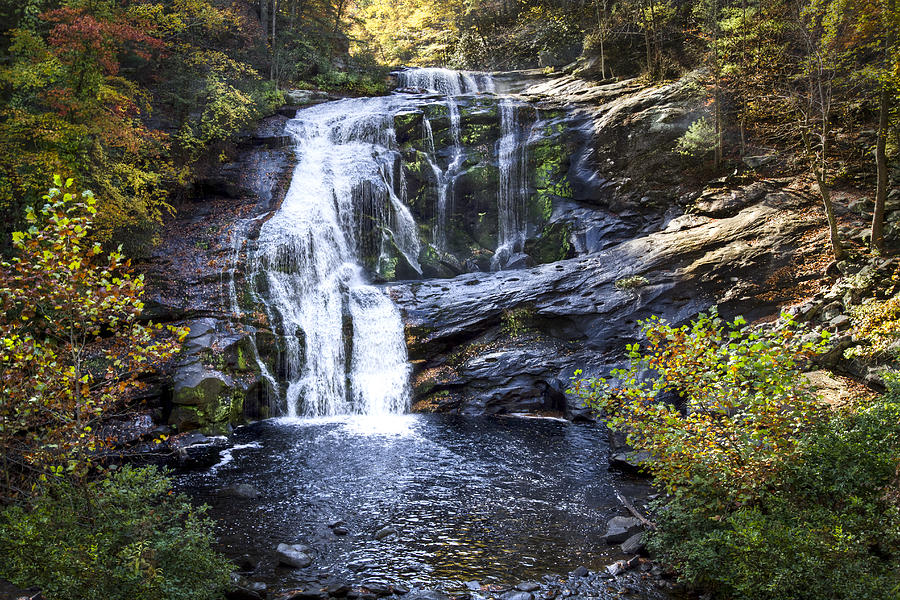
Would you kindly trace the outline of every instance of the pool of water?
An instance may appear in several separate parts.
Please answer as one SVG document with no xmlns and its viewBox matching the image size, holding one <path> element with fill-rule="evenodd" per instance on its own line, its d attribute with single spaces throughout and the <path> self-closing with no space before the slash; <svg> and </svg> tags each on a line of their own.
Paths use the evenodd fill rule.
<svg viewBox="0 0 900 600">
<path fill-rule="evenodd" d="M 440 415 L 395 415 L 383 417 L 348 417 L 326 420 L 271 420 L 240 428 L 233 434 L 234 447 L 224 452 L 220 463 L 210 470 L 180 473 L 177 487 L 212 507 L 211 514 L 219 521 L 221 547 L 231 556 L 250 555 L 262 561 L 253 576 L 282 586 L 337 578 L 349 582 L 372 580 L 452 586 L 464 581 L 508 583 L 571 570 L 581 565 L 594 569 L 622 556 L 601 541 L 608 518 L 623 513 L 614 490 L 633 496 L 642 484 L 608 471 L 606 431 L 599 426 L 546 419 L 508 418 L 470 418 Z M 274 547 L 281 543 L 304 543 L 316 549 L 316 560 L 309 569 L 291 570 L 275 566 Z M 219 489 L 245 483 L 260 491 L 259 499 L 240 499 L 221 496 Z M 374 534 L 385 527 L 396 528 L 397 534 L 378 541 Z M 339 537 L 328 525 L 342 520 L 349 533 Z"/>
</svg>

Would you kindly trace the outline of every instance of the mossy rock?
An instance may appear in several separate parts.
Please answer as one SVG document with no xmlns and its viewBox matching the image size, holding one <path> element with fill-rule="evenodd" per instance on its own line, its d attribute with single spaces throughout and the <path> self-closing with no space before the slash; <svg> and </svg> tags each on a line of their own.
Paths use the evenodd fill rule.
<svg viewBox="0 0 900 600">
<path fill-rule="evenodd" d="M 395 114 L 394 119 L 394 124 L 397 140 L 401 144 L 420 136 L 422 121 L 424 114 L 422 111 L 411 111 L 409 112 L 403 112 Z"/>
<path fill-rule="evenodd" d="M 570 230 L 568 224 L 558 223 L 553 223 L 545 226 L 537 239 L 528 240 L 525 245 L 525 252 L 529 255 L 539 264 L 549 263 L 574 257 L 575 251 L 570 241 Z"/>
</svg>

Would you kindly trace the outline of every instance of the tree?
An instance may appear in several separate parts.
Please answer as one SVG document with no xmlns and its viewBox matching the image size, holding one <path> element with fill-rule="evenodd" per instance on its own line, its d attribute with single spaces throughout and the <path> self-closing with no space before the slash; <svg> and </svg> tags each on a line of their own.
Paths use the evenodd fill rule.
<svg viewBox="0 0 900 600">
<path fill-rule="evenodd" d="M 641 323 L 642 334 L 648 339 L 645 352 L 637 343 L 628 346 L 631 367 L 613 372 L 614 384 L 598 378 L 577 380 L 574 390 L 590 407 L 609 415 L 609 427 L 627 432 L 629 444 L 650 453 L 646 466 L 671 493 L 700 477 L 728 492 L 728 502 L 745 502 L 762 492 L 774 470 L 795 452 L 798 432 L 804 430 L 821 410 L 809 388 L 802 383 L 801 368 L 806 358 L 822 348 L 824 341 L 803 341 L 797 325 L 788 318 L 772 330 L 762 332 L 749 328 L 741 317 L 727 325 L 714 310 L 700 316 L 688 326 L 674 327 L 655 317 Z M 678 399 L 677 403 L 662 401 L 665 396 Z"/>
<path fill-rule="evenodd" d="M 130 390 L 142 385 L 138 377 L 175 354 L 179 346 L 172 336 L 183 338 L 187 330 L 141 322 L 143 277 L 131 274 L 129 263 L 118 251 L 104 253 L 100 245 L 89 241 L 98 204 L 91 192 L 75 193 L 71 181 L 56 180 L 56 187 L 43 197 L 46 203 L 38 211 L 27 209 L 28 230 L 12 234 L 16 256 L 0 265 L 0 451 L 4 476 L 2 498 L 28 495 L 35 481 L 50 472 L 84 475 L 90 465 L 90 455 L 103 445 L 95 427 L 122 401 Z"/>
<path fill-rule="evenodd" d="M 832 200 L 829 168 L 833 131 L 832 121 L 838 96 L 838 87 L 847 85 L 848 60 L 850 56 L 843 43 L 847 24 L 844 0 L 811 0 L 807 5 L 798 7 L 795 23 L 795 31 L 799 36 L 802 55 L 797 59 L 802 68 L 795 80 L 795 87 L 790 93 L 794 96 L 793 107 L 800 117 L 799 128 L 802 140 L 802 151 L 817 185 L 824 207 L 829 228 L 832 251 L 835 260 L 841 260 L 845 254 L 839 237 L 837 220 Z"/>
<path fill-rule="evenodd" d="M 894 103 L 900 89 L 900 54 L 896 46 L 896 31 L 900 24 L 900 14 L 896 0 L 881 0 L 876 8 L 878 32 L 877 38 L 882 46 L 880 65 L 876 67 L 874 75 L 878 92 L 879 115 L 877 129 L 878 135 L 875 151 L 876 173 L 877 181 L 871 233 L 872 248 L 880 253 L 884 251 L 883 231 L 885 206 L 888 188 L 887 140 L 891 123 Z"/>
</svg>

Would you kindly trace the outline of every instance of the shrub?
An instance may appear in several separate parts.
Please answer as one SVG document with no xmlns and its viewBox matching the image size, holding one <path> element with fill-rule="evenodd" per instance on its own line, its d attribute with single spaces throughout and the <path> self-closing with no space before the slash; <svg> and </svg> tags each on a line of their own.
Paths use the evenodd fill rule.
<svg viewBox="0 0 900 600">
<path fill-rule="evenodd" d="M 615 281 L 614 286 L 617 290 L 624 291 L 634 290 L 647 285 L 650 283 L 647 278 L 639 275 L 635 275 L 627 277 Z"/>
<path fill-rule="evenodd" d="M 709 314 L 702 314 L 688 326 L 674 327 L 655 317 L 640 323 L 649 344 L 643 354 L 639 344 L 628 345 L 631 367 L 612 372 L 619 382 L 612 386 L 602 379 L 577 380 L 574 390 L 593 408 L 610 413 L 609 427 L 627 432 L 630 444 L 648 450 L 654 458 L 647 466 L 672 493 L 682 486 L 692 486 L 698 476 L 729 492 L 729 502 L 738 503 L 753 497 L 768 484 L 773 471 L 795 452 L 797 434 L 822 412 L 808 387 L 802 384 L 801 368 L 805 359 L 820 349 L 823 343 L 803 342 L 798 326 L 788 318 L 770 331 L 758 331 L 748 327 L 742 317 L 727 325 L 713 309 Z M 666 396 L 677 398 L 682 406 L 661 400 Z"/>
<path fill-rule="evenodd" d="M 701 158 L 707 155 L 715 149 L 716 143 L 716 132 L 713 124 L 708 118 L 704 117 L 693 122 L 683 136 L 678 139 L 675 149 L 679 154 L 696 158 Z"/>
<path fill-rule="evenodd" d="M 854 337 L 868 344 L 849 348 L 845 353 L 848 358 L 856 357 L 873 358 L 885 356 L 896 355 L 900 338 L 900 295 L 883 301 L 872 300 L 851 308 Z"/>
<path fill-rule="evenodd" d="M 838 414 L 819 404 L 802 375 L 804 357 L 823 348 L 824 342 L 803 342 L 798 326 L 788 319 L 766 331 L 749 329 L 741 318 L 727 325 L 714 312 L 682 327 L 672 327 L 655 318 L 641 324 L 649 343 L 643 352 L 638 344 L 629 346 L 630 368 L 617 371 L 618 384 L 596 379 L 578 381 L 575 389 L 594 407 L 608 412 L 610 427 L 628 432 L 629 443 L 651 455 L 645 465 L 670 494 L 656 503 L 658 529 L 649 537 L 648 548 L 677 569 L 683 581 L 734 600 L 806 600 L 897 599 L 900 586 L 900 378 L 887 378 L 893 387 L 886 397 L 868 406 L 859 405 Z M 663 393 L 679 402 L 663 402 Z"/>
<path fill-rule="evenodd" d="M 658 514 L 659 530 L 650 537 L 649 548 L 660 558 L 679 568 L 685 581 L 718 590 L 725 598 L 765 600 L 896 599 L 900 593 L 900 511 L 898 504 L 897 456 L 900 449 L 900 403 L 884 398 L 856 412 L 834 415 L 800 439 L 798 455 L 771 481 L 769 491 L 749 504 L 727 511 L 710 499 L 723 495 L 709 489 L 695 495 L 696 487 L 680 489 Z"/>
<path fill-rule="evenodd" d="M 98 211 L 96 198 L 90 192 L 76 193 L 71 180 L 64 182 L 57 176 L 54 187 L 44 197 L 45 204 L 38 210 L 27 208 L 28 229 L 11 235 L 15 256 L 0 264 L 0 468 L 0 499 L 28 495 L 35 480 L 51 471 L 64 470 L 72 476 L 86 475 L 104 439 L 97 434 L 97 425 L 133 391 L 147 385 L 138 378 L 173 357 L 188 329 L 141 322 L 143 275 L 132 275 L 129 261 L 118 251 L 105 253 L 90 237 Z"/>
<path fill-rule="evenodd" d="M 11 505 L 0 514 L 0 576 L 22 586 L 38 585 L 48 600 L 211 600 L 221 597 L 229 579 L 231 564 L 210 548 L 214 540 L 211 521 L 204 516 L 205 508 L 193 508 L 185 495 L 175 495 L 170 490 L 170 480 L 154 467 L 140 469 L 125 467 L 109 476 L 83 486 L 76 486 L 66 479 L 54 479 L 39 496 L 35 497 L 30 510 Z"/>
</svg>

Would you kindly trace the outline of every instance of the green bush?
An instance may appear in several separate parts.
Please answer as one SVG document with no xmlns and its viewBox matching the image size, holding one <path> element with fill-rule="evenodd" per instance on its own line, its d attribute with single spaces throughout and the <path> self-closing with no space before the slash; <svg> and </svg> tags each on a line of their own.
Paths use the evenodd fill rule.
<svg viewBox="0 0 900 600">
<path fill-rule="evenodd" d="M 80 487 L 62 479 L 53 482 L 33 500 L 29 509 L 12 505 L 0 513 L 0 576 L 20 586 L 39 586 L 48 600 L 209 600 L 222 597 L 232 566 L 210 547 L 214 540 L 211 520 L 204 516 L 205 508 L 194 508 L 185 495 L 176 495 L 170 490 L 170 479 L 153 467 L 140 469 L 125 467 L 107 477 Z"/>
<path fill-rule="evenodd" d="M 786 319 L 765 330 L 749 326 L 741 318 L 727 324 L 713 312 L 679 328 L 654 318 L 641 323 L 647 346 L 629 345 L 630 368 L 614 371 L 616 382 L 588 379 L 576 382 L 574 390 L 592 406 L 606 412 L 610 426 L 626 433 L 630 444 L 650 455 L 644 464 L 668 493 L 655 507 L 658 529 L 649 538 L 648 547 L 658 558 L 676 568 L 682 581 L 731 600 L 897 600 L 900 596 L 900 378 L 888 376 L 889 393 L 881 399 L 835 411 L 818 400 L 801 373 L 807 356 L 823 349 L 825 340 L 809 341 L 802 328 Z"/>
<path fill-rule="evenodd" d="M 900 453 L 900 402 L 887 397 L 858 412 L 835 415 L 801 440 L 799 459 L 788 464 L 771 483 L 771 491 L 753 503 L 730 511 L 715 503 L 716 491 L 699 480 L 695 484 L 706 488 L 701 494 L 691 487 L 678 490 L 659 513 L 659 530 L 650 537 L 649 548 L 660 558 L 677 567 L 686 582 L 718 591 L 722 597 L 751 600 L 857 600 L 896 600 L 900 595 L 900 508 L 898 504 L 898 457 Z"/>
</svg>

